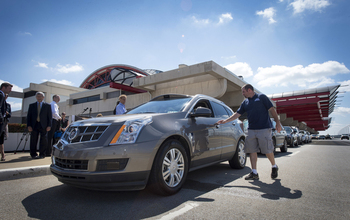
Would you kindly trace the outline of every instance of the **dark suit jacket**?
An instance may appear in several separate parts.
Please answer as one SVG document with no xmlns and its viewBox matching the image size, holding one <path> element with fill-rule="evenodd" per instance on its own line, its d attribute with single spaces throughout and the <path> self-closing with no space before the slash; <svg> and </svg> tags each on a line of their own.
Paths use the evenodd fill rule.
<svg viewBox="0 0 350 220">
<path fill-rule="evenodd" d="M 3 95 L 1 91 L 0 94 L 0 135 L 4 129 L 5 125 L 4 114 L 5 116 L 6 110 L 5 97 Z"/>
<path fill-rule="evenodd" d="M 52 126 L 52 118 L 51 105 L 43 102 L 42 105 L 40 113 L 40 123 L 43 129 L 44 128 L 45 129 Z M 28 128 L 30 125 L 33 129 L 37 119 L 37 102 L 34 103 L 30 104 L 29 107 L 27 117 L 27 124 Z"/>
</svg>

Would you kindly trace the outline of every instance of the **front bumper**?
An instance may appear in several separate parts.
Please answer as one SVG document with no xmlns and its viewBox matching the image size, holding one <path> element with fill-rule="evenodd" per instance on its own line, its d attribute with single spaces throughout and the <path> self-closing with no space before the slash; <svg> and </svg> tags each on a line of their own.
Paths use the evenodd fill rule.
<svg viewBox="0 0 350 220">
<path fill-rule="evenodd" d="M 96 190 L 110 191 L 127 190 L 140 190 L 144 189 L 147 184 L 147 182 L 150 171 L 143 171 L 131 173 L 117 173 L 95 172 L 79 172 L 63 170 L 51 165 L 50 169 L 53 175 L 57 177 L 59 181 L 65 184 L 70 185 L 81 188 Z"/>
<path fill-rule="evenodd" d="M 147 184 L 149 175 L 152 168 L 154 158 L 157 151 L 158 141 L 150 141 L 136 144 L 106 146 L 102 147 L 83 144 L 68 144 L 61 148 L 54 146 L 52 154 L 52 164 L 50 167 L 52 174 L 57 177 L 60 182 L 70 185 L 82 188 L 97 190 L 113 191 L 138 190 L 144 189 Z"/>
</svg>

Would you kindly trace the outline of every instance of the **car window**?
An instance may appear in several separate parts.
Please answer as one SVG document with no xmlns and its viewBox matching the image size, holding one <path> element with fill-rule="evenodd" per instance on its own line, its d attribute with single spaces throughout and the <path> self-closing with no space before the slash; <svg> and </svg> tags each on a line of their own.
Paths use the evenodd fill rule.
<svg viewBox="0 0 350 220">
<path fill-rule="evenodd" d="M 228 118 L 229 116 L 225 108 L 223 108 L 225 107 L 215 102 L 212 102 L 213 110 L 214 108 L 215 117 L 218 118 Z"/>
<path fill-rule="evenodd" d="M 233 114 L 232 110 L 224 106 L 224 107 L 227 112 L 229 116 L 229 117 L 233 115 Z"/>
<path fill-rule="evenodd" d="M 214 112 L 208 100 L 202 99 L 198 101 L 194 106 L 191 111 L 193 114 L 194 112 L 198 107 L 202 107 L 210 109 L 212 112 L 211 118 L 212 117 L 214 117 Z"/>
<path fill-rule="evenodd" d="M 155 101 L 151 101 L 137 107 L 127 112 L 127 114 L 131 114 L 150 113 L 174 113 L 182 111 L 183 109 L 186 105 L 191 99 L 192 98 L 185 98 L 171 99 Z"/>
</svg>

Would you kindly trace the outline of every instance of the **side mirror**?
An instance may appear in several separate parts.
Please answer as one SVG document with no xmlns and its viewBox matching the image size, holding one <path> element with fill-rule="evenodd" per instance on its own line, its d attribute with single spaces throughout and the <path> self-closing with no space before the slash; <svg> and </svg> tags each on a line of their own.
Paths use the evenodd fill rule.
<svg viewBox="0 0 350 220">
<path fill-rule="evenodd" d="M 195 109 L 194 113 L 191 113 L 190 116 L 193 117 L 210 117 L 212 115 L 212 111 L 208 108 L 202 107 L 197 107 L 199 108 Z"/>
</svg>

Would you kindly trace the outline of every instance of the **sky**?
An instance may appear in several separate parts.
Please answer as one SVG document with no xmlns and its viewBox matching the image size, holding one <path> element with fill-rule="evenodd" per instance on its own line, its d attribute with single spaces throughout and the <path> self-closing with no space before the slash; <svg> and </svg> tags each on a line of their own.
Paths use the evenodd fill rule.
<svg viewBox="0 0 350 220">
<path fill-rule="evenodd" d="M 78 87 L 86 77 L 96 70 L 104 66 L 114 64 L 125 64 L 144 69 L 154 69 L 166 71 L 178 68 L 179 64 L 193 65 L 211 60 L 239 75 L 243 76 L 246 81 L 265 94 L 288 92 L 340 84 L 338 101 L 335 110 L 330 116 L 332 120 L 331 127 L 321 134 L 337 134 L 340 129 L 350 124 L 350 41 L 350 1 L 346 0 L 210 0 L 132 0 L 53 1 L 47 0 L 0 0 L 0 83 L 6 81 L 14 84 L 13 90 L 20 91 L 29 87 L 30 82 L 39 84 L 46 81 L 50 81 Z M 13 110 L 21 110 L 21 99 L 8 98 Z"/>
</svg>

